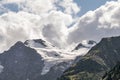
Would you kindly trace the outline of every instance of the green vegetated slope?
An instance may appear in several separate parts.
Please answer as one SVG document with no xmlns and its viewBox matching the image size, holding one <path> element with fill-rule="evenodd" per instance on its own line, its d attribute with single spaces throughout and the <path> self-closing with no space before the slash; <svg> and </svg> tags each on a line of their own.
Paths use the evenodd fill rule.
<svg viewBox="0 0 120 80">
<path fill-rule="evenodd" d="M 63 74 L 58 80 L 102 80 L 103 75 L 108 71 L 115 66 L 118 61 L 120 61 L 120 37 L 111 37 L 109 38 L 103 38 L 97 45 L 92 48 L 91 49 L 84 57 L 80 57 L 80 59 L 77 63 L 73 64 L 70 68 L 66 70 Z M 104 79 L 107 80 L 109 79 Z"/>
</svg>

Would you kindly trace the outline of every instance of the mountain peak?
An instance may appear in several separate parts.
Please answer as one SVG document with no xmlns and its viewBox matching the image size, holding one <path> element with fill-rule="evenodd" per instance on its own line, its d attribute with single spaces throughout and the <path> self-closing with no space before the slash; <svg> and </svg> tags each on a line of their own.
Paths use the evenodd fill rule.
<svg viewBox="0 0 120 80">
<path fill-rule="evenodd" d="M 45 45 L 45 41 L 41 39 L 34 39 L 32 40 L 27 40 L 23 43 L 26 45 L 29 45 L 30 41 L 35 41 L 33 42 L 41 44 L 46 47 L 48 45 Z"/>
<path fill-rule="evenodd" d="M 112 37 L 104 38 L 97 44 L 93 47 L 91 49 L 85 56 L 81 57 L 79 57 L 79 61 L 78 62 L 74 64 L 64 72 L 60 79 L 57 80 L 74 80 L 72 79 L 79 80 L 100 80 L 105 72 L 109 70 L 110 68 L 114 67 L 117 62 L 120 61 L 120 36 L 116 36 L 118 37 Z M 110 80 L 119 80 L 117 79 L 107 79 Z M 90 70 L 92 71 L 89 71 Z"/>
<path fill-rule="evenodd" d="M 77 50 L 81 48 L 88 48 L 86 46 L 81 43 L 80 43 L 73 49 L 76 50 Z"/>
<path fill-rule="evenodd" d="M 54 47 L 52 44 L 42 39 L 34 39 L 32 40 L 27 40 L 23 43 L 26 45 L 30 47 L 41 48 Z"/>
<path fill-rule="evenodd" d="M 90 48 L 96 44 L 98 44 L 96 42 L 92 40 L 88 40 L 87 42 L 87 40 L 83 40 L 83 41 L 77 44 L 77 45 L 72 51 L 81 49 L 82 48 Z"/>
<path fill-rule="evenodd" d="M 42 59 L 41 55 L 40 55 L 36 52 L 37 51 L 33 49 L 24 45 L 24 43 L 23 43 L 19 41 L 7 51 L 1 54 L 0 55 L 0 65 L 4 67 L 0 76 L 0 80 L 10 80 L 8 79 L 17 80 L 28 80 L 26 79 L 32 80 L 36 80 L 37 77 L 40 76 L 40 75 L 42 71 L 43 66 L 44 68 L 44 61 Z"/>
<path fill-rule="evenodd" d="M 20 49 L 21 48 L 25 48 L 26 47 L 23 42 L 19 41 L 17 42 L 7 51 L 11 50 Z"/>
<path fill-rule="evenodd" d="M 89 40 L 88 43 L 88 44 L 92 45 L 97 43 L 97 42 L 93 40 Z"/>
<path fill-rule="evenodd" d="M 120 42 L 120 36 L 115 36 L 117 37 L 112 37 L 102 38 L 102 41 L 101 39 L 100 43 L 111 42 L 117 42 L 115 41 Z"/>
<path fill-rule="evenodd" d="M 25 44 L 23 42 L 19 41 L 17 42 L 16 42 L 14 46 L 23 46 Z"/>
</svg>

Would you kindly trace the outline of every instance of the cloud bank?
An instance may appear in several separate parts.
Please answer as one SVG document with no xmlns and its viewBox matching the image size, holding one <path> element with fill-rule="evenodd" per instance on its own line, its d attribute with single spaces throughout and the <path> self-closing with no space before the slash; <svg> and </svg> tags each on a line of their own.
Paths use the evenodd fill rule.
<svg viewBox="0 0 120 80">
<path fill-rule="evenodd" d="M 78 22 L 75 23 L 77 24 L 73 25 L 75 26 L 69 29 L 69 34 L 68 39 L 69 43 L 75 42 L 76 43 L 83 40 L 92 40 L 90 39 L 94 40 L 99 41 L 101 38 L 111 36 L 115 36 L 120 35 L 120 1 L 110 1 L 112 2 L 108 2 L 104 5 L 100 7 L 94 11 L 90 11 L 86 13 L 86 14 L 79 18 Z"/>
<path fill-rule="evenodd" d="M 1 44 L 0 48 L 0 52 L 1 52 L 8 49 L 10 47 L 15 43 L 18 41 L 24 41 L 28 39 L 35 39 L 40 38 L 45 39 L 52 43 L 54 45 L 61 47 L 66 45 L 66 41 L 68 33 L 68 31 L 67 27 L 73 23 L 76 19 L 76 14 L 81 10 L 73 0 L 1 0 L 0 3 L 0 44 Z M 74 19 L 73 17 L 74 15 Z"/>
<path fill-rule="evenodd" d="M 18 41 L 24 41 L 28 39 L 36 39 L 41 38 L 46 40 L 50 42 L 54 45 L 61 48 L 68 46 L 68 44 L 77 43 L 83 40 L 89 40 L 91 39 L 99 41 L 102 37 L 108 36 L 119 35 L 120 27 L 120 5 L 120 1 L 114 1 L 108 2 L 104 5 L 94 11 L 90 11 L 88 12 L 83 16 L 79 18 L 77 15 L 78 12 L 80 12 L 80 7 L 78 7 L 76 3 L 72 0 L 1 0 L 0 3 L 0 44 L 1 44 L 0 48 L 0 52 L 1 52 L 8 49 L 11 46 Z M 74 25 L 69 28 L 67 27 L 73 24 L 74 23 L 76 24 Z"/>
</svg>

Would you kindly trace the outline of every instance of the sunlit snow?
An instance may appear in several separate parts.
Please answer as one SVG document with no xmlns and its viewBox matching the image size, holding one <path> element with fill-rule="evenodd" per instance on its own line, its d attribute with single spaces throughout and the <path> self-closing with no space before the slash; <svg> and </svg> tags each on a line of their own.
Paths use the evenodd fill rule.
<svg viewBox="0 0 120 80">
<path fill-rule="evenodd" d="M 29 41 L 28 40 L 28 44 L 26 46 L 30 47 L 36 50 L 42 57 L 44 61 L 44 67 L 41 74 L 42 75 L 47 74 L 45 73 L 49 72 L 50 68 L 53 67 L 53 66 L 58 64 L 62 62 L 69 62 L 73 60 L 78 56 L 82 56 L 86 54 L 90 48 L 81 48 L 78 50 L 73 51 L 69 51 L 64 49 L 61 49 L 51 45 L 49 42 L 45 41 L 42 41 L 45 43 L 40 44 L 42 43 L 38 43 L 33 40 Z M 43 47 L 43 45 L 46 45 L 46 47 Z M 87 43 L 86 44 L 88 47 Z M 93 46 L 92 44 L 91 47 Z M 74 45 L 73 47 L 75 47 Z M 39 45 L 41 46 L 38 46 Z"/>
</svg>

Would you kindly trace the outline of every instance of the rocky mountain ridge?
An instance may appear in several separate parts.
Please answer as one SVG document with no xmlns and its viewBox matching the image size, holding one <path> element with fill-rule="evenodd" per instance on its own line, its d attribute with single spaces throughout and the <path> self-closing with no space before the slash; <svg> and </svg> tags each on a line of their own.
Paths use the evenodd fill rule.
<svg viewBox="0 0 120 80">
<path fill-rule="evenodd" d="M 8 79 L 15 80 L 56 80 L 64 71 L 65 70 L 71 65 L 74 60 L 74 58 L 81 54 L 75 54 L 72 52 L 68 52 L 60 49 L 54 46 L 50 43 L 44 40 L 40 39 L 35 39 L 33 40 L 28 40 L 24 42 L 25 43 L 19 41 L 14 45 L 7 51 L 3 52 L 5 53 L 0 54 L 0 80 L 10 80 Z M 87 52 L 85 51 L 89 49 L 87 48 L 82 47 L 78 49 L 81 51 L 84 49 L 86 50 L 82 52 L 81 53 L 86 53 Z"/>
<path fill-rule="evenodd" d="M 113 67 L 115 66 L 118 61 L 120 61 L 120 36 L 115 37 L 103 38 L 98 44 L 91 48 L 91 50 L 84 56 L 79 58 L 81 59 L 76 63 L 74 64 L 69 68 L 68 68 L 58 80 L 100 80 L 104 74 L 108 71 Z"/>
</svg>

